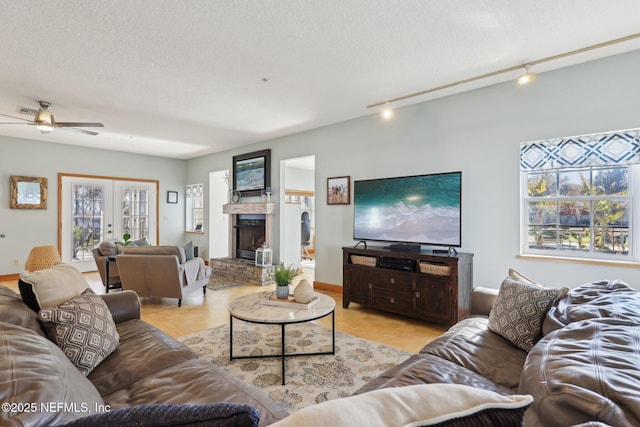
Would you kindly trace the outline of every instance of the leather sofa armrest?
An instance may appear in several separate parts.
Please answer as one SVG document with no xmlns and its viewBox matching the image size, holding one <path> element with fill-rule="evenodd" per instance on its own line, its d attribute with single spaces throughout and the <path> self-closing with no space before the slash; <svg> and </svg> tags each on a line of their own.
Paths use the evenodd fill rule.
<svg viewBox="0 0 640 427">
<path fill-rule="evenodd" d="M 141 304 L 138 296 L 134 291 L 128 290 L 122 290 L 124 291 L 100 295 L 105 301 L 112 314 L 114 320 L 116 324 L 129 320 L 136 319 L 141 319 L 140 314 Z"/>
<path fill-rule="evenodd" d="M 499 291 L 498 289 L 482 287 L 475 287 L 472 292 L 471 299 L 471 315 L 479 315 L 488 316 L 493 306 Z"/>
</svg>

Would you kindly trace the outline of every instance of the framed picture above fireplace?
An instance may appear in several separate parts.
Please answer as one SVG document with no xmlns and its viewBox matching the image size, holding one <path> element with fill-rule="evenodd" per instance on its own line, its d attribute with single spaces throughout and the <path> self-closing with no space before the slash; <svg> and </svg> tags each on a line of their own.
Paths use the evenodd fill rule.
<svg viewBox="0 0 640 427">
<path fill-rule="evenodd" d="M 259 196 L 264 192 L 270 191 L 270 159 L 271 149 L 267 149 L 259 151 L 233 156 L 233 188 L 241 193 L 242 197 L 251 196 Z"/>
</svg>

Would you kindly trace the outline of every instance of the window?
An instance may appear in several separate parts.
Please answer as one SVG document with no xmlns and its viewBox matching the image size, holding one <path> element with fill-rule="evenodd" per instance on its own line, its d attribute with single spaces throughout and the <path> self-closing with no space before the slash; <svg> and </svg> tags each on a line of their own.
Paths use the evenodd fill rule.
<svg viewBox="0 0 640 427">
<path fill-rule="evenodd" d="M 521 145 L 521 253 L 526 254 L 602 260 L 640 261 L 640 228 L 639 209 L 634 209 L 634 189 L 640 188 L 640 165 L 636 164 L 639 156 L 640 129 L 605 134 L 591 135 L 554 140 L 525 143 Z"/>
<path fill-rule="evenodd" d="M 610 258 L 621 259 L 630 256 L 630 234 L 632 199 L 629 180 L 631 167 L 626 166 L 613 168 L 561 169 L 550 171 L 525 173 L 524 184 L 525 229 L 527 233 L 526 252 L 538 253 L 553 252 L 573 256 L 587 256 L 591 258 Z"/>
<path fill-rule="evenodd" d="M 202 228 L 204 223 L 204 184 L 195 184 L 186 186 L 186 231 L 193 231 L 202 232 Z"/>
</svg>

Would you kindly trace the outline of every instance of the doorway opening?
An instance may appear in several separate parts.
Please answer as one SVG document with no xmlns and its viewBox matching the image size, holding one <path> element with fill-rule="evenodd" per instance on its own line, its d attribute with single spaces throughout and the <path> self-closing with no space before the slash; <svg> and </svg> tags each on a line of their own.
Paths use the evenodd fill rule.
<svg viewBox="0 0 640 427">
<path fill-rule="evenodd" d="M 300 157 L 281 161 L 281 183 L 283 183 L 280 198 L 281 202 L 280 245 L 280 260 L 287 265 L 292 264 L 301 267 L 304 273 L 303 277 L 312 284 L 315 279 L 315 269 L 316 263 L 315 242 L 316 238 L 315 225 L 315 155 Z"/>
</svg>

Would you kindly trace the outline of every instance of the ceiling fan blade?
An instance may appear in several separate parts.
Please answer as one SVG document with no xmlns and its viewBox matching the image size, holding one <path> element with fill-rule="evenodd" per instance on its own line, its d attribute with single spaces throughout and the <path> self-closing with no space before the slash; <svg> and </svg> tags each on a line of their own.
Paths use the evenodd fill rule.
<svg viewBox="0 0 640 427">
<path fill-rule="evenodd" d="M 4 114 L 0 114 L 0 116 L 2 116 L 14 119 L 23 121 L 28 123 L 18 123 L 21 124 L 27 124 L 32 123 L 31 120 L 26 119 L 19 117 L 17 117 L 9 115 Z M 8 123 L 2 123 L 5 124 L 10 124 Z"/>
<path fill-rule="evenodd" d="M 94 123 L 72 122 L 59 122 L 55 121 L 55 127 L 103 127 L 105 126 L 101 123 Z"/>
<path fill-rule="evenodd" d="M 82 129 L 71 127 L 62 127 L 59 129 L 66 131 L 74 132 L 92 136 L 99 135 L 97 132 L 90 131 Z"/>
</svg>

